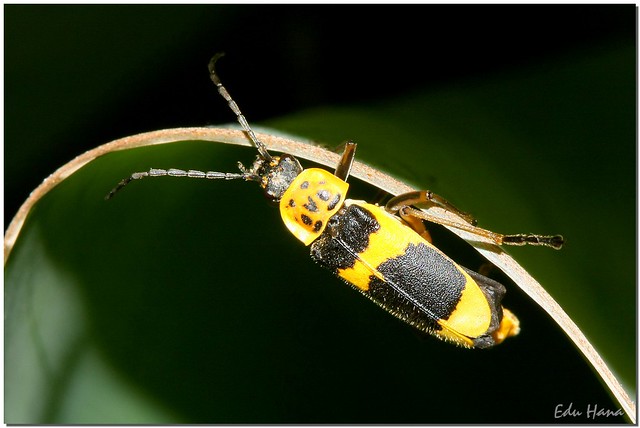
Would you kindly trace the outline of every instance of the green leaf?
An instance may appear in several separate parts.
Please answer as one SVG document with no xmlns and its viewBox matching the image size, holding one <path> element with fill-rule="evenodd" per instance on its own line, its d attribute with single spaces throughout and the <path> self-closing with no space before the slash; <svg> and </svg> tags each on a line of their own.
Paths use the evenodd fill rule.
<svg viewBox="0 0 640 428">
<path fill-rule="evenodd" d="M 237 160 L 250 164 L 256 152 L 251 149 L 193 142 L 183 142 L 111 153 L 94 161 L 59 184 L 34 207 L 5 267 L 5 422 L 10 423 L 496 423 L 552 423 L 558 404 L 585 411 L 588 405 L 617 410 L 597 376 L 555 324 L 515 286 L 496 273 L 509 289 L 504 304 L 522 320 L 522 334 L 489 351 L 469 351 L 419 336 L 312 263 L 305 248 L 283 230 L 278 211 L 264 202 L 259 188 L 243 182 L 209 182 L 157 178 L 133 183 L 107 203 L 102 197 L 122 178 L 151 166 L 233 171 Z M 268 126 L 333 146 L 348 138 L 359 142 L 357 158 L 418 186 L 434 190 L 479 219 L 481 226 L 501 232 L 563 233 L 568 245 L 560 252 L 539 248 L 515 248 L 509 251 L 544 285 L 583 330 L 630 391 L 635 391 L 635 113 L 633 49 L 620 48 L 519 74 L 447 88 L 437 92 L 421 91 L 361 106 L 314 109 L 268 122 Z M 482 261 L 457 240 L 436 228 L 436 242 L 469 268 L 479 268 Z M 375 200 L 375 190 L 353 180 L 351 197 Z M 622 418 L 605 418 L 597 422 L 619 422 Z M 584 417 L 561 421 L 586 422 Z"/>
</svg>

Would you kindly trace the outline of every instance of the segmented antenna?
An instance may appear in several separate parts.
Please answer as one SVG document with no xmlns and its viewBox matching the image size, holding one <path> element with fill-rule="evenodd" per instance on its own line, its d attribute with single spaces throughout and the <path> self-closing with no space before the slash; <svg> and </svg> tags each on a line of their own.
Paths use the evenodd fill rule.
<svg viewBox="0 0 640 428">
<path fill-rule="evenodd" d="M 206 172 L 194 170 L 166 169 L 153 169 L 143 172 L 136 172 L 119 182 L 105 197 L 106 200 L 110 199 L 124 187 L 132 181 L 148 177 L 159 177 L 164 176 L 228 180 L 241 179 L 247 181 L 260 179 L 253 167 L 247 170 L 241 163 L 237 163 L 241 173 Z M 227 102 L 243 129 L 257 149 L 261 158 L 266 162 L 270 162 L 272 158 L 264 144 L 259 141 L 236 103 L 231 97 L 226 89 L 221 82 L 215 71 L 215 64 L 220 57 L 224 56 L 224 53 L 218 53 L 211 58 L 208 67 L 211 79 L 218 89 L 218 91 Z"/>
<path fill-rule="evenodd" d="M 216 85 L 220 94 L 227 102 L 229 106 L 236 116 L 239 123 L 247 134 L 257 149 L 262 158 L 269 162 L 272 158 L 264 144 L 258 140 L 255 134 L 249 125 L 248 122 L 240 110 L 236 102 L 232 98 L 226 89 L 222 84 L 220 79 L 216 73 L 215 68 L 215 64 L 219 58 L 225 55 L 221 52 L 214 55 L 210 61 L 208 67 L 210 74 L 211 81 Z"/>
<path fill-rule="evenodd" d="M 159 177 L 163 176 L 182 177 L 208 179 L 220 179 L 227 180 L 242 179 L 247 181 L 257 179 L 256 174 L 250 170 L 244 170 L 240 173 L 227 173 L 210 171 L 206 172 L 195 170 L 188 170 L 188 171 L 177 169 L 157 169 L 153 168 L 145 172 L 137 172 L 119 182 L 117 186 L 110 191 L 105 197 L 105 200 L 110 199 L 119 191 L 133 180 L 139 180 L 148 177 Z"/>
</svg>

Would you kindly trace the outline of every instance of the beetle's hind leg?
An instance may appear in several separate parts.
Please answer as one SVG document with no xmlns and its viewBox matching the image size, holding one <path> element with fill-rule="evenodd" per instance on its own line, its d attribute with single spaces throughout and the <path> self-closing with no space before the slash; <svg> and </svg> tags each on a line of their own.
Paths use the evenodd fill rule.
<svg viewBox="0 0 640 428">
<path fill-rule="evenodd" d="M 385 208 L 388 212 L 399 215 L 405 223 L 421 236 L 429 242 L 433 242 L 430 234 L 421 218 L 405 211 L 403 208 L 413 205 L 424 204 L 430 204 L 439 206 L 444 209 L 457 215 L 463 219 L 468 223 L 472 225 L 476 225 L 476 220 L 470 215 L 458 209 L 442 197 L 430 191 L 416 191 L 402 194 L 394 197 L 389 200 L 385 206 Z"/>
<path fill-rule="evenodd" d="M 399 214 L 403 221 L 417 233 L 426 240 L 431 243 L 433 242 L 431 235 L 425 225 L 423 221 L 419 218 L 412 215 L 404 215 L 404 211 L 400 209 Z"/>
<path fill-rule="evenodd" d="M 467 223 L 474 226 L 478 223 L 473 216 L 458 209 L 452 204 L 442 197 L 428 190 L 424 191 L 417 191 L 405 193 L 391 198 L 386 204 L 385 209 L 389 212 L 394 214 L 404 207 L 413 205 L 426 204 L 436 205 L 456 215 L 461 218 Z"/>
<path fill-rule="evenodd" d="M 521 234 L 507 235 L 497 233 L 484 229 L 475 226 L 476 222 L 473 217 L 459 210 L 443 198 L 429 191 L 420 191 L 418 192 L 411 192 L 394 197 L 386 205 L 386 210 L 391 213 L 396 213 L 407 222 L 406 218 L 413 217 L 423 220 L 466 231 L 481 237 L 487 238 L 497 245 L 515 245 L 519 246 L 526 245 L 546 246 L 556 249 L 560 249 L 565 241 L 561 235 L 551 235 Z M 445 219 L 431 215 L 423 211 L 409 206 L 427 203 L 439 206 L 461 218 L 460 222 Z"/>
</svg>

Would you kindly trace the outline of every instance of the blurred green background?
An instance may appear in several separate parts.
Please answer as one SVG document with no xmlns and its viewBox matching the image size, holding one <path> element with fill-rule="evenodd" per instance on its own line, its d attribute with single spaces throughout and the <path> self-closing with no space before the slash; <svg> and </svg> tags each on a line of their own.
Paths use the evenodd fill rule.
<svg viewBox="0 0 640 428">
<path fill-rule="evenodd" d="M 5 227 L 29 192 L 58 167 L 84 151 L 117 138 L 155 129 L 227 123 L 234 119 L 209 82 L 205 66 L 214 51 L 229 53 L 218 65 L 221 77 L 251 123 L 298 135 L 333 148 L 348 138 L 359 142 L 358 158 L 418 187 L 434 190 L 477 217 L 481 226 L 502 232 L 563 233 L 568 245 L 559 252 L 534 247 L 509 250 L 566 309 L 634 396 L 636 385 L 636 10 L 633 5 L 613 6 L 29 6 L 5 5 Z M 277 212 L 264 201 L 258 189 L 244 182 L 210 183 L 160 179 L 135 184 L 107 204 L 101 197 L 124 176 L 153 166 L 233 171 L 237 159 L 249 164 L 255 153 L 249 149 L 190 142 L 106 155 L 61 184 L 35 208 L 5 270 L 5 423 L 616 423 L 623 418 L 553 418 L 557 406 L 617 408 L 596 375 L 551 320 L 499 272 L 493 274 L 509 288 L 505 304 L 522 320 L 522 335 L 486 352 L 459 349 L 435 340 L 421 338 L 313 264 L 306 249 L 284 231 Z M 436 242 L 467 267 L 478 268 L 483 260 L 447 233 L 435 228 Z M 352 197 L 376 199 L 376 191 L 353 180 Z"/>
</svg>

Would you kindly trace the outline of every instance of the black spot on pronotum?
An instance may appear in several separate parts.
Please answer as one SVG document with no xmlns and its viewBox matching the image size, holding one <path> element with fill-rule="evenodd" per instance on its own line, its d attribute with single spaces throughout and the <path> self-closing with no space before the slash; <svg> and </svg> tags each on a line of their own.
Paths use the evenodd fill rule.
<svg viewBox="0 0 640 428">
<path fill-rule="evenodd" d="M 307 189 L 309 187 L 309 183 L 308 181 L 304 181 L 304 182 L 300 184 L 300 188 L 303 189 Z"/>
<path fill-rule="evenodd" d="M 309 226 L 312 224 L 312 219 L 308 216 L 304 214 L 302 214 L 301 217 L 302 222 L 306 225 Z"/>
<path fill-rule="evenodd" d="M 331 194 L 328 190 L 324 189 L 323 189 L 321 190 L 320 190 L 316 193 L 317 195 L 321 200 L 326 202 L 327 201 L 330 199 Z"/>
<path fill-rule="evenodd" d="M 320 228 L 321 230 L 323 224 L 322 221 L 319 220 L 315 222 L 313 231 L 316 232 L 320 231 Z"/>
<path fill-rule="evenodd" d="M 328 209 L 331 210 L 333 210 L 337 205 L 340 201 L 341 197 L 341 193 L 337 193 L 328 205 Z"/>
<path fill-rule="evenodd" d="M 307 203 L 303 205 L 308 211 L 313 212 L 319 212 L 318 207 L 315 201 L 309 196 L 308 199 L 308 203 Z"/>
</svg>

